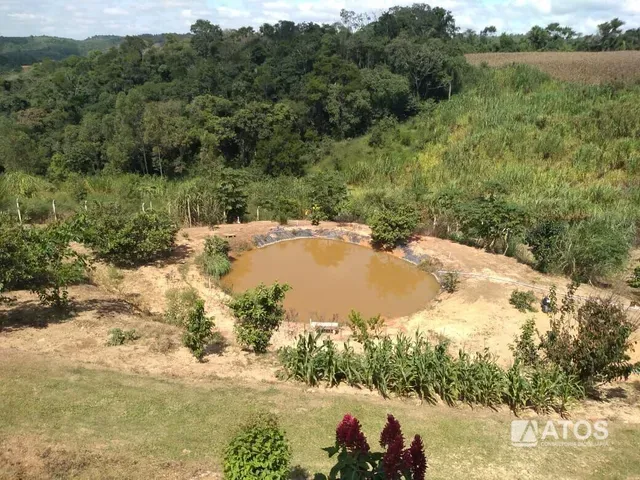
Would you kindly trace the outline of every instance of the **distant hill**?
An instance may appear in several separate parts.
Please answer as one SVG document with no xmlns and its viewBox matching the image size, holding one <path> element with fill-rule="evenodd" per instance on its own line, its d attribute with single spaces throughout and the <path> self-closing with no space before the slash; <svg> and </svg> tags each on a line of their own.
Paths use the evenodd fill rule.
<svg viewBox="0 0 640 480">
<path fill-rule="evenodd" d="M 98 50 L 103 51 L 120 44 L 125 37 L 110 35 L 88 37 L 84 40 L 76 40 L 72 39 L 46 36 L 14 37 L 0 37 L 0 72 L 19 69 L 23 65 L 29 65 L 46 59 L 61 60 L 74 55 L 85 55 L 92 51 Z M 153 43 L 164 43 L 164 34 L 155 35 L 147 34 L 140 36 Z"/>
</svg>

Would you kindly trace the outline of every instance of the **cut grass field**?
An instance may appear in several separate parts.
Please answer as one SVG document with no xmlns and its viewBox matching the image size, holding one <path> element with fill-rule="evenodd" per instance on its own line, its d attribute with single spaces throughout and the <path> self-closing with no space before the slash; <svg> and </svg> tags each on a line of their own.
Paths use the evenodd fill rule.
<svg viewBox="0 0 640 480">
<path fill-rule="evenodd" d="M 468 62 L 474 65 L 485 63 L 492 67 L 497 67 L 519 63 L 532 65 L 558 79 L 568 81 L 595 84 L 620 81 L 624 82 L 640 80 L 640 51 L 616 51 L 614 52 L 525 52 L 503 53 L 477 53 L 464 55 Z"/>
<path fill-rule="evenodd" d="M 428 478 L 532 478 L 638 478 L 640 462 L 637 446 L 640 442 L 640 427 L 612 420 L 609 425 L 609 444 L 601 447 L 517 448 L 510 444 L 510 424 L 514 417 L 506 412 L 420 405 L 413 401 L 383 400 L 376 396 L 347 394 L 336 391 L 307 390 L 293 385 L 250 384 L 216 378 L 201 384 L 78 367 L 52 357 L 2 350 L 0 378 L 0 478 L 217 478 L 224 448 L 237 426 L 258 409 L 267 409 L 278 414 L 292 446 L 293 462 L 309 472 L 327 471 L 330 464 L 321 448 L 333 443 L 334 428 L 344 413 L 350 412 L 360 419 L 371 444 L 375 445 L 387 412 L 393 413 L 400 421 L 407 436 L 419 433 L 424 438 L 429 460 Z"/>
</svg>

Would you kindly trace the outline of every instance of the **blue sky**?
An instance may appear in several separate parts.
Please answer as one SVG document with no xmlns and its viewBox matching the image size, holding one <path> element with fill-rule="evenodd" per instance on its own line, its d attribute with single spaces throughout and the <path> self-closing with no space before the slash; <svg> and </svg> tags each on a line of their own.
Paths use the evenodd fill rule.
<svg viewBox="0 0 640 480">
<path fill-rule="evenodd" d="M 248 25 L 258 26 L 265 22 L 274 23 L 279 20 L 310 21 L 321 23 L 332 23 L 339 20 L 340 9 L 377 13 L 392 6 L 414 3 L 400 0 L 75 0 L 0 0 L 0 36 L 51 35 L 81 39 L 96 34 L 129 34 L 175 32 L 187 32 L 191 24 L 199 18 L 205 18 L 226 28 L 231 28 Z M 626 27 L 640 27 L 640 0 L 443 0 L 431 3 L 453 11 L 458 27 L 479 29 L 494 24 L 499 31 L 524 32 L 533 24 L 546 25 L 553 22 L 558 22 L 585 33 L 592 33 L 598 24 L 617 16 L 627 22 Z"/>
</svg>

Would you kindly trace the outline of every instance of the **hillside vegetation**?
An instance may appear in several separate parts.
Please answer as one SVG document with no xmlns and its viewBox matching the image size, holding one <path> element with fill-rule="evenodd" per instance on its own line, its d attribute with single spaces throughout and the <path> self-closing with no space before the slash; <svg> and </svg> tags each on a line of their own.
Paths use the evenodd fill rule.
<svg viewBox="0 0 640 480">
<path fill-rule="evenodd" d="M 522 239 L 533 246 L 538 268 L 576 273 L 580 264 L 596 263 L 611 271 L 621 266 L 632 243 L 640 211 L 640 91 L 639 87 L 583 86 L 558 82 L 529 67 L 521 65 L 498 70 L 483 69 L 476 71 L 475 86 L 448 102 L 441 102 L 406 124 L 380 123 L 369 136 L 336 145 L 326 160 L 343 172 L 348 183 L 356 187 L 349 202 L 351 210 L 359 213 L 369 208 L 379 196 L 408 193 L 422 206 L 425 226 L 434 233 L 463 241 L 484 237 L 485 244 L 495 239 L 487 229 L 497 228 L 511 245 L 501 245 L 507 251 Z M 601 258 L 592 257 L 601 248 Z"/>
<path fill-rule="evenodd" d="M 80 211 L 104 210 L 117 203 L 122 214 L 152 210 L 182 224 L 209 224 L 258 218 L 282 221 L 312 215 L 314 222 L 330 219 L 368 223 L 384 249 L 403 243 L 416 229 L 516 257 L 545 272 L 562 272 L 584 282 L 610 276 L 623 268 L 635 239 L 640 196 L 639 181 L 640 86 L 588 86 L 557 83 L 538 70 L 522 65 L 496 70 L 466 64 L 453 16 L 445 9 L 421 4 L 391 8 L 375 20 L 344 11 L 341 25 L 280 23 L 227 31 L 202 19 L 193 24 L 190 38 L 168 37 L 165 46 L 153 46 L 144 37 L 129 37 L 107 52 L 40 64 L 24 74 L 4 78 L 0 84 L 0 173 L 0 208 L 31 223 L 67 217 Z"/>
<path fill-rule="evenodd" d="M 0 37 L 0 72 L 18 70 L 24 65 L 30 65 L 47 60 L 63 60 L 72 56 L 85 56 L 94 51 L 105 51 L 112 47 L 116 47 L 124 41 L 124 37 L 113 35 L 97 35 L 83 40 L 46 36 L 14 37 Z M 166 35 L 141 35 L 145 40 L 151 43 L 164 43 Z"/>
</svg>

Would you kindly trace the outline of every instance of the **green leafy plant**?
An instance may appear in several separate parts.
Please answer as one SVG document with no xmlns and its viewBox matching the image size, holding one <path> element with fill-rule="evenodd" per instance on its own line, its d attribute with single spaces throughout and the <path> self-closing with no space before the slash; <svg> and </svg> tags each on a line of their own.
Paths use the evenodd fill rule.
<svg viewBox="0 0 640 480">
<path fill-rule="evenodd" d="M 534 319 L 528 319 L 522 327 L 520 335 L 515 337 L 515 343 L 509 347 L 514 355 L 514 360 L 528 366 L 534 366 L 540 362 L 539 349 L 539 344 L 536 340 L 539 335 L 536 326 Z"/>
<path fill-rule="evenodd" d="M 74 219 L 73 226 L 80 240 L 92 248 L 96 256 L 119 266 L 132 266 L 146 263 L 168 255 L 172 250 L 178 229 L 167 216 L 156 212 L 140 212 L 132 215 L 128 215 L 117 207 L 105 207 L 94 214 L 90 215 L 83 214 Z"/>
<path fill-rule="evenodd" d="M 29 289 L 38 295 L 42 303 L 64 310 L 68 305 L 67 287 L 84 279 L 87 266 L 85 257 L 72 250 L 69 245 L 72 235 L 68 224 L 55 223 L 42 228 L 32 228 L 19 225 L 0 213 L 0 292 L 16 289 Z"/>
<path fill-rule="evenodd" d="M 533 291 L 521 291 L 516 289 L 512 293 L 508 302 L 513 306 L 519 311 L 523 313 L 530 312 L 536 312 L 537 310 L 533 305 L 537 300 Z"/>
<path fill-rule="evenodd" d="M 394 479 L 417 480 L 424 480 L 427 467 L 427 461 L 422 440 L 418 434 L 414 436 L 409 447 L 405 449 L 405 443 L 400 424 L 393 415 L 388 414 L 386 423 L 380 435 L 380 446 L 385 450 L 381 452 L 372 452 L 358 420 L 351 415 L 346 414 L 336 428 L 336 440 L 335 445 L 323 449 L 328 453 L 330 458 L 335 457 L 336 463 L 332 468 L 328 476 L 321 474 L 316 474 L 315 478 L 327 480 L 344 479 L 362 479 L 383 480 Z"/>
<path fill-rule="evenodd" d="M 290 472 L 291 450 L 288 441 L 275 416 L 265 413 L 261 413 L 256 415 L 240 429 L 238 433 L 234 436 L 225 450 L 223 465 L 225 479 L 230 480 L 262 479 L 267 480 L 285 480 L 289 478 Z"/>
<path fill-rule="evenodd" d="M 204 308 L 204 302 L 198 299 L 195 306 L 189 314 L 185 327 L 185 331 L 182 339 L 183 343 L 193 354 L 198 361 L 202 361 L 204 356 L 206 347 L 214 337 L 213 329 L 214 325 L 213 321 L 205 315 Z"/>
<path fill-rule="evenodd" d="M 368 319 L 363 318 L 359 312 L 352 310 L 349 314 L 348 321 L 348 325 L 352 332 L 352 336 L 356 342 L 363 343 L 372 338 L 377 338 L 380 336 L 384 323 L 384 319 L 379 315 L 371 317 Z"/>
<path fill-rule="evenodd" d="M 237 320 L 235 326 L 235 333 L 238 341 L 244 348 L 252 348 L 255 353 L 265 353 L 273 333 L 278 329 L 284 318 L 284 309 L 282 305 L 286 292 L 290 289 L 289 285 L 276 283 L 270 286 L 260 285 L 239 295 L 231 301 L 229 305 Z"/>
<path fill-rule="evenodd" d="M 638 328 L 638 324 L 627 317 L 625 309 L 612 298 L 604 298 L 590 297 L 578 307 L 575 298 L 575 294 L 578 284 L 574 283 L 569 288 L 557 313 L 550 312 L 550 329 L 541 339 L 540 349 L 544 352 L 547 360 L 561 368 L 567 374 L 577 376 L 581 383 L 587 386 L 622 378 L 628 378 L 635 367 L 630 361 L 629 353 L 633 348 L 633 342 L 629 339 Z"/>
<path fill-rule="evenodd" d="M 174 325 L 183 327 L 187 324 L 190 314 L 197 307 L 197 302 L 201 299 L 196 289 L 189 287 L 187 288 L 172 288 L 167 290 L 165 294 L 166 307 L 164 317 L 165 322 Z"/>
<path fill-rule="evenodd" d="M 378 339 L 370 339 L 363 344 L 362 353 L 357 353 L 347 342 L 340 351 L 331 339 L 320 340 L 320 334 L 300 335 L 294 347 L 284 347 L 279 350 L 279 358 L 283 368 L 280 375 L 286 379 L 295 379 L 310 385 L 317 385 L 324 382 L 330 387 L 344 382 L 357 387 L 364 387 L 377 391 L 384 397 L 394 394 L 404 397 L 416 396 L 422 400 L 434 403 L 439 399 L 452 406 L 462 402 L 472 405 L 495 406 L 505 403 L 516 413 L 525 408 L 533 408 L 544 412 L 548 407 L 564 415 L 569 403 L 584 396 L 584 389 L 578 377 L 564 371 L 554 364 L 538 362 L 525 365 L 519 357 L 510 369 L 504 370 L 497 364 L 494 356 L 487 350 L 470 355 L 461 350 L 456 358 L 448 353 L 448 345 L 445 341 L 435 345 L 431 344 L 418 332 L 413 339 L 400 334 L 395 339 L 385 336 Z"/>
<path fill-rule="evenodd" d="M 374 213 L 369 222 L 371 229 L 371 243 L 376 248 L 387 250 L 393 249 L 400 244 L 404 244 L 411 236 L 414 232 L 417 226 L 419 218 L 418 212 L 413 205 L 406 203 L 401 203 L 383 209 Z"/>
<path fill-rule="evenodd" d="M 312 210 L 312 221 L 333 220 L 338 214 L 341 205 L 347 197 L 347 188 L 344 180 L 337 172 L 329 170 L 330 171 L 322 171 L 311 174 L 307 179 L 310 192 L 310 198 L 313 205 Z"/>
<path fill-rule="evenodd" d="M 455 271 L 446 272 L 440 277 L 440 281 L 441 289 L 450 294 L 454 293 L 458 290 L 460 283 L 460 277 L 459 273 Z"/>
<path fill-rule="evenodd" d="M 127 330 L 123 330 L 119 328 L 114 328 L 109 330 L 108 335 L 107 346 L 118 346 L 123 345 L 126 343 L 132 342 L 140 338 L 139 334 L 137 333 L 135 329 Z"/>
</svg>

